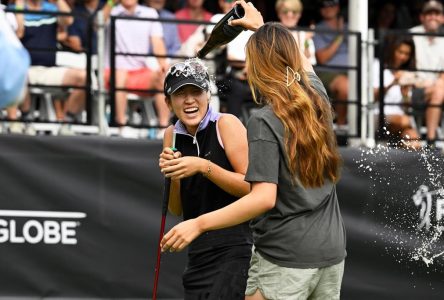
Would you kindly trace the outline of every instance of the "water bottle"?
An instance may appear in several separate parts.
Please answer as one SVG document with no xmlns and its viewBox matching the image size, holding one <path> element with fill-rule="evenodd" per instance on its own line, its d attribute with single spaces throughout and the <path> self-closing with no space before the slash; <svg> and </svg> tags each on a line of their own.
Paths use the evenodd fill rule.
<svg viewBox="0 0 444 300">
<path fill-rule="evenodd" d="M 227 23 L 232 20 L 241 18 L 245 15 L 245 11 L 241 5 L 235 5 L 215 26 L 212 31 L 206 43 L 202 49 L 197 53 L 197 57 L 201 59 L 205 57 L 212 50 L 228 43 L 240 34 L 245 29 L 240 26 L 232 26 Z"/>
</svg>

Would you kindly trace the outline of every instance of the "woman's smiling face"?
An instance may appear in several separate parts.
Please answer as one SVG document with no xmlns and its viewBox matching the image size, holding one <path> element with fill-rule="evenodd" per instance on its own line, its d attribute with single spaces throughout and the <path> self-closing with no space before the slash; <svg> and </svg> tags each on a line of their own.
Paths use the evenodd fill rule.
<svg viewBox="0 0 444 300">
<path fill-rule="evenodd" d="M 196 86 L 192 85 L 185 85 L 173 93 L 167 101 L 168 106 L 174 113 L 177 117 L 185 126 L 190 134 L 195 134 L 200 123 L 206 115 L 208 109 L 209 93 L 202 89 Z"/>
</svg>

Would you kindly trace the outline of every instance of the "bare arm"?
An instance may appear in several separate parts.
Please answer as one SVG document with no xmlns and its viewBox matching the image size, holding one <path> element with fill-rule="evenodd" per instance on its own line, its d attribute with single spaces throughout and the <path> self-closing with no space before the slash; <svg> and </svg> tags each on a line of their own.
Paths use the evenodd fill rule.
<svg viewBox="0 0 444 300">
<path fill-rule="evenodd" d="M 250 190 L 250 184 L 244 180 L 245 175 L 248 165 L 248 146 L 246 130 L 243 124 L 233 115 L 224 114 L 218 121 L 218 126 L 225 151 L 225 152 L 230 163 L 233 168 L 234 172 L 229 171 L 217 165 L 210 163 L 211 173 L 207 178 L 229 194 L 239 197 L 246 195 Z M 204 172 L 208 172 L 208 166 L 204 171 Z"/>
<path fill-rule="evenodd" d="M 166 175 L 174 180 L 179 180 L 200 173 L 214 183 L 223 190 L 232 195 L 239 197 L 243 196 L 248 193 L 250 188 L 249 183 L 245 182 L 244 179 L 248 163 L 248 145 L 246 133 L 246 129 L 238 119 L 231 115 L 224 115 L 219 121 L 219 127 L 221 136 L 227 157 L 234 170 L 230 171 L 223 168 L 213 162 L 203 158 L 195 156 L 186 156 L 169 160 L 165 158 L 160 165 L 161 169 Z"/>
<path fill-rule="evenodd" d="M 16 35 L 20 40 L 24 35 L 25 30 L 24 21 L 24 14 L 20 13 L 16 13 L 15 16 L 17 23 Z M 17 10 L 23 10 L 25 5 L 24 0 L 16 0 L 15 4 Z"/>
<path fill-rule="evenodd" d="M 83 49 L 81 39 L 77 36 L 68 36 L 66 43 L 67 46 L 76 51 L 82 51 Z"/>
<path fill-rule="evenodd" d="M 167 54 L 165 44 L 163 38 L 164 37 L 152 36 L 151 39 L 152 44 L 153 48 L 153 53 L 156 55 L 164 56 Z M 168 68 L 168 65 L 165 57 L 157 57 L 158 62 L 160 67 L 163 72 L 166 72 Z"/>
<path fill-rule="evenodd" d="M 343 40 L 343 37 L 344 36 L 340 35 L 335 38 L 331 44 L 326 47 L 321 49 L 317 49 L 315 53 L 316 57 L 318 63 L 323 64 L 327 63 L 336 53 L 341 45 Z"/>
<path fill-rule="evenodd" d="M 172 228 L 164 237 L 161 242 L 162 251 L 181 251 L 187 246 L 197 237 L 204 232 L 233 226 L 244 222 L 262 214 L 271 209 L 275 206 L 277 191 L 277 185 L 272 183 L 260 182 L 252 184 L 252 191 L 248 194 L 237 201 L 221 209 L 208 213 L 202 215 L 195 219 L 191 219 L 180 223 Z"/>
<path fill-rule="evenodd" d="M 175 215 L 182 215 L 182 207 L 180 195 L 180 179 L 172 179 L 171 182 L 168 208 L 171 213 Z M 171 160 L 175 158 L 180 157 L 180 153 L 174 153 L 171 149 L 173 141 L 173 134 L 174 126 L 171 126 L 166 129 L 164 136 L 163 145 L 164 149 L 160 156 L 159 163 L 159 167 L 162 169 L 164 165 L 162 164 L 167 160 Z"/>
<path fill-rule="evenodd" d="M 253 5 L 251 2 L 246 3 L 244 0 L 239 0 L 241 1 L 236 1 L 236 4 L 241 4 L 245 11 L 245 16 L 240 19 L 231 21 L 231 26 L 241 26 L 250 30 L 255 31 L 259 28 L 264 24 L 262 15 Z M 303 69 L 308 72 L 314 72 L 313 68 L 310 62 L 303 52 L 303 47 L 299 47 L 300 53 L 301 53 L 302 65 Z"/>
<path fill-rule="evenodd" d="M 255 31 L 259 28 L 264 24 L 263 18 L 261 14 L 254 6 L 251 2 L 246 3 L 244 0 L 239 0 L 241 1 L 236 1 L 235 5 L 239 4 L 243 7 L 245 11 L 245 15 L 243 18 L 231 21 L 230 25 L 235 26 L 241 26 L 245 28 L 250 30 Z"/>
<path fill-rule="evenodd" d="M 59 16 L 58 19 L 58 24 L 64 27 L 66 27 L 72 24 L 74 20 L 75 19 L 71 16 Z M 69 6 L 65 1 L 66 0 L 57 0 L 56 4 L 58 8 L 59 11 L 62 12 L 70 13 L 71 11 L 70 7 Z"/>
<path fill-rule="evenodd" d="M 107 23 L 111 14 L 111 11 L 113 7 L 119 4 L 120 0 L 117 0 L 113 1 L 107 1 L 107 3 L 103 6 L 102 10 L 105 24 Z"/>
</svg>

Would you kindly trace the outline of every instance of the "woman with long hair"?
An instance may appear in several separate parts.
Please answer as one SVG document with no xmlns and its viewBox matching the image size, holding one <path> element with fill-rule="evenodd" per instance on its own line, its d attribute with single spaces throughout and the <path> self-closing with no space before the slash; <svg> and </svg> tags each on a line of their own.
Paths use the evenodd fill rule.
<svg viewBox="0 0 444 300">
<path fill-rule="evenodd" d="M 245 299 L 339 299 L 345 259 L 345 231 L 336 194 L 336 183 L 339 179 L 341 160 L 332 127 L 332 111 L 324 88 L 308 60 L 301 52 L 290 31 L 278 23 L 263 23 L 262 17 L 252 4 L 244 1 L 237 1 L 245 10 L 245 17 L 232 23 L 255 31 L 246 45 L 246 62 L 249 75 L 249 83 L 255 99 L 264 103 L 264 107 L 252 115 L 247 126 L 249 154 L 249 161 L 245 180 L 251 183 L 251 192 L 224 208 L 190 219 L 175 226 L 165 235 L 161 243 L 163 250 L 181 251 L 193 240 L 204 233 L 242 223 L 249 220 L 253 235 L 254 246 L 249 271 Z"/>
<path fill-rule="evenodd" d="M 387 36 L 387 51 L 384 52 L 383 72 L 384 107 L 384 118 L 387 131 L 391 137 L 400 138 L 400 142 L 395 144 L 408 149 L 421 149 L 420 136 L 414 125 L 410 116 L 406 114 L 404 104 L 408 104 L 410 101 L 412 89 L 416 82 L 413 71 L 416 69 L 415 52 L 415 46 L 411 36 Z M 380 64 L 378 60 L 374 60 L 374 74 L 373 85 L 376 99 L 379 99 L 380 85 Z M 380 113 L 378 109 L 375 113 Z"/>
</svg>

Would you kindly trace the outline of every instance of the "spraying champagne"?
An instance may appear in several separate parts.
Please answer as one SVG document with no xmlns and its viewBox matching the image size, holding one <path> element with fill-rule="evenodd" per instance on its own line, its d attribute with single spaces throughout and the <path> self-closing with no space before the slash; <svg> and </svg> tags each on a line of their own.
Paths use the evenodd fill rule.
<svg viewBox="0 0 444 300">
<path fill-rule="evenodd" d="M 209 38 L 203 48 L 197 53 L 197 57 L 201 59 L 205 57 L 212 50 L 228 43 L 240 34 L 244 29 L 243 27 L 239 26 L 232 26 L 228 24 L 232 20 L 241 18 L 245 15 L 245 11 L 241 5 L 235 5 L 215 26 L 211 33 Z"/>
</svg>

